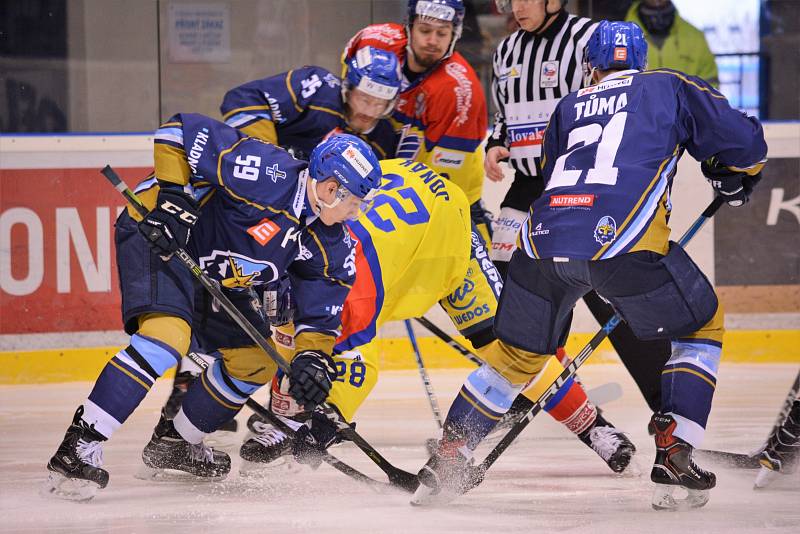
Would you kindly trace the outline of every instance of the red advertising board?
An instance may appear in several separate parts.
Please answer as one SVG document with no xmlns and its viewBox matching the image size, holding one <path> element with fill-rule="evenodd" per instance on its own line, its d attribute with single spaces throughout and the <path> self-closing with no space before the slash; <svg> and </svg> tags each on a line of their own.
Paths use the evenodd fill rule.
<svg viewBox="0 0 800 534">
<path fill-rule="evenodd" d="M 13 334 L 113 330 L 121 328 L 120 301 L 113 239 L 113 223 L 125 200 L 103 177 L 97 169 L 0 169 L 0 334 Z M 131 186 L 148 174 L 150 168 L 117 168 L 118 173 Z"/>
</svg>

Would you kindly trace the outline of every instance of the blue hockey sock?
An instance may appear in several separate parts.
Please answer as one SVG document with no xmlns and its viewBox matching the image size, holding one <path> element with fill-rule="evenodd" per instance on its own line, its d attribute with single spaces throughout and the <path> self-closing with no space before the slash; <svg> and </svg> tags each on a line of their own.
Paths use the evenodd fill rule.
<svg viewBox="0 0 800 534">
<path fill-rule="evenodd" d="M 170 346 L 153 339 L 136 334 L 131 337 L 131 344 L 111 358 L 102 371 L 84 405 L 83 421 L 95 425 L 96 430 L 108 438 L 122 425 L 138 406 L 152 386 L 156 379 L 168 369 L 176 365 L 180 357 Z"/>
<path fill-rule="evenodd" d="M 678 424 L 673 434 L 695 447 L 699 447 L 703 438 L 716 384 L 718 368 L 721 355 L 721 344 L 715 341 L 699 339 L 686 339 L 672 341 L 672 355 L 662 371 L 662 413 L 672 415 Z"/>
<path fill-rule="evenodd" d="M 511 384 L 490 366 L 485 364 L 471 373 L 463 385 L 452 405 L 446 419 L 445 426 L 465 438 L 467 447 L 474 450 L 480 442 L 492 429 L 500 419 L 509 409 L 513 401 L 522 389 L 522 385 L 516 386 Z"/>
<path fill-rule="evenodd" d="M 181 410 L 175 418 L 174 423 L 176 428 L 183 438 L 192 443 L 199 443 L 205 435 L 215 431 L 223 424 L 235 416 L 247 400 L 262 385 L 233 378 L 226 370 L 222 359 L 218 359 L 208 367 L 190 387 L 183 401 Z"/>
</svg>

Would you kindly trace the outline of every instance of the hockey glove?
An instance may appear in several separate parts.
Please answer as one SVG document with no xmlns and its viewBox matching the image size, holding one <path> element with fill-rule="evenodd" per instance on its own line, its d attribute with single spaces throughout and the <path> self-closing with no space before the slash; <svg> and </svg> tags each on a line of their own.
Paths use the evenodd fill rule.
<svg viewBox="0 0 800 534">
<path fill-rule="evenodd" d="M 312 410 L 318 405 L 324 402 L 332 386 L 332 382 L 337 376 L 333 359 L 323 352 L 306 350 L 298 353 L 294 358 L 290 367 L 290 383 L 289 392 L 295 400 L 307 410 Z"/>
<path fill-rule="evenodd" d="M 315 410 L 309 420 L 297 430 L 294 437 L 292 454 L 298 463 L 310 465 L 315 470 L 322 461 L 322 456 L 330 446 L 342 440 L 337 433 L 337 425 L 322 413 Z"/>
<path fill-rule="evenodd" d="M 711 185 L 726 201 L 731 207 L 738 207 L 747 203 L 755 185 L 761 180 L 761 174 L 760 172 L 752 176 L 745 172 L 733 170 L 722 165 L 716 157 L 713 157 L 701 163 L 701 169 L 704 175 Z"/>
<path fill-rule="evenodd" d="M 190 237 L 191 229 L 198 217 L 198 206 L 194 199 L 181 191 L 162 188 L 159 193 L 155 208 L 146 215 L 138 225 L 139 230 L 153 250 L 164 259 L 168 259 L 173 253 L 187 244 Z"/>
<path fill-rule="evenodd" d="M 274 326 L 281 326 L 293 321 L 294 312 L 293 301 L 291 295 L 291 286 L 289 276 L 283 276 L 277 280 L 267 284 L 265 289 L 263 298 L 265 314 L 270 323 Z"/>
</svg>

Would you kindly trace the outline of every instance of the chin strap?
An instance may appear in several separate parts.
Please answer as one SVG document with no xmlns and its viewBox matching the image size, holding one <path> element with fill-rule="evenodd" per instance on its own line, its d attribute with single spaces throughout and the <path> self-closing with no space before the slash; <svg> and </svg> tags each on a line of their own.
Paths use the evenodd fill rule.
<svg viewBox="0 0 800 534">
<path fill-rule="evenodd" d="M 341 201 L 340 195 L 337 195 L 333 203 L 329 204 L 320 199 L 317 193 L 317 186 L 318 182 L 315 178 L 311 178 L 310 189 L 312 197 L 312 209 L 315 209 L 315 214 L 319 215 L 322 207 L 326 208 L 331 209 L 335 208 Z"/>
</svg>

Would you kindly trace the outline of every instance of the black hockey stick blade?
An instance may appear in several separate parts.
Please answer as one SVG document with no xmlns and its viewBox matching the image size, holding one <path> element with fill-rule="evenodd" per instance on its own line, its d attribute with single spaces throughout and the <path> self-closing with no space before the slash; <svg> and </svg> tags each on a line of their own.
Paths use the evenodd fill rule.
<svg viewBox="0 0 800 534">
<path fill-rule="evenodd" d="M 266 339 L 235 306 L 225 294 L 217 283 L 207 275 L 192 257 L 183 248 L 179 248 L 174 254 L 190 271 L 200 283 L 212 296 L 216 298 L 220 305 L 229 315 L 262 350 L 286 373 L 290 375 L 290 367 L 288 362 L 270 345 Z M 326 416 L 334 422 L 343 435 L 352 441 L 382 470 L 386 473 L 392 483 L 410 488 L 414 484 L 418 484 L 416 476 L 396 467 L 389 462 L 348 424 L 336 411 L 326 404 L 321 404 L 320 408 Z M 146 215 L 148 211 L 134 192 L 130 190 L 111 167 L 107 165 L 100 171 L 142 216 Z"/>
<path fill-rule="evenodd" d="M 378 481 L 366 475 L 342 461 L 330 453 L 326 452 L 321 455 L 322 461 L 351 478 L 359 482 L 367 484 L 377 490 L 381 490 L 391 488 L 398 488 L 410 492 L 414 492 L 399 484 L 395 484 Z M 246 405 L 263 418 L 267 420 L 283 432 L 290 436 L 294 437 L 295 431 L 278 417 L 252 399 L 248 399 Z"/>
<path fill-rule="evenodd" d="M 759 459 L 759 455 L 753 456 L 746 454 L 715 450 L 698 449 L 693 452 L 697 458 L 707 460 L 728 467 L 744 469 L 759 469 L 760 465 Z"/>
</svg>

